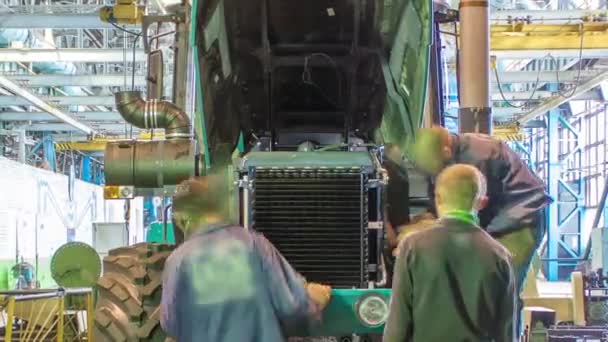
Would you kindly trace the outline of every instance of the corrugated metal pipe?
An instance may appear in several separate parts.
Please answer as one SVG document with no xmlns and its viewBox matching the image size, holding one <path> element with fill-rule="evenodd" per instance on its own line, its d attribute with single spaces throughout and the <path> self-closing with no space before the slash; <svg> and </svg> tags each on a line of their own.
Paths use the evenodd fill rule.
<svg viewBox="0 0 608 342">
<path fill-rule="evenodd" d="M 165 139 L 191 139 L 191 128 L 190 119 L 185 112 L 172 103 L 167 101 L 149 100 L 147 101 L 142 98 L 140 91 L 123 91 L 115 94 L 116 106 L 118 111 L 125 120 L 136 127 L 147 129 L 153 129 L 160 128 L 165 129 Z"/>
</svg>

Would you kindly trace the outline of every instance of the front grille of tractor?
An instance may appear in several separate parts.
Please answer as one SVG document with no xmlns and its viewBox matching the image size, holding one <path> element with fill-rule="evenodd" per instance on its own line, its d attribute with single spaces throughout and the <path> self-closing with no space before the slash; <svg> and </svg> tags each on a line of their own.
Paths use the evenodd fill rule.
<svg viewBox="0 0 608 342">
<path fill-rule="evenodd" d="M 252 209 L 252 227 L 266 236 L 277 248 L 296 270 L 310 281 L 320 282 L 338 288 L 349 288 L 365 286 L 367 280 L 367 236 L 368 216 L 367 175 L 358 168 L 352 169 L 303 169 L 295 170 L 259 169 L 255 170 Z"/>
</svg>

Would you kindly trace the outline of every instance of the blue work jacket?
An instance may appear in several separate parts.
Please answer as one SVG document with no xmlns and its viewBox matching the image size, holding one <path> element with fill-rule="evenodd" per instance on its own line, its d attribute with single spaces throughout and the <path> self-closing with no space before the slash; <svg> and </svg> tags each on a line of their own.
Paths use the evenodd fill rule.
<svg viewBox="0 0 608 342">
<path fill-rule="evenodd" d="M 285 341 L 291 327 L 301 327 L 315 322 L 319 317 L 320 310 L 309 298 L 302 279 L 269 241 L 260 234 L 248 231 L 239 226 L 218 225 L 203 229 L 190 237 L 174 251 L 167 261 L 164 269 L 161 311 L 161 325 L 164 331 L 179 342 L 266 342 Z"/>
</svg>

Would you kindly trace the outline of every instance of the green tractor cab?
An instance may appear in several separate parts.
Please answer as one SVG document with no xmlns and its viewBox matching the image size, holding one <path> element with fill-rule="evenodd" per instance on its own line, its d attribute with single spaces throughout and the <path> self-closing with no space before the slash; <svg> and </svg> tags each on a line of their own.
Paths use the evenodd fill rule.
<svg viewBox="0 0 608 342">
<path fill-rule="evenodd" d="M 321 327 L 302 332 L 302 336 L 346 336 L 381 333 L 388 311 L 392 257 L 386 250 L 384 223 L 389 220 L 395 226 L 409 221 L 408 176 L 403 161 L 403 155 L 416 130 L 422 123 L 425 107 L 432 35 L 432 0 L 245 1 L 233 0 L 194 0 L 191 5 L 190 38 L 196 87 L 193 138 L 183 112 L 165 102 L 154 118 L 168 130 L 167 140 L 109 143 L 106 152 L 107 198 L 128 198 L 142 193 L 171 196 L 171 186 L 193 175 L 202 174 L 208 169 L 223 170 L 231 175 L 231 203 L 235 219 L 246 228 L 262 232 L 297 270 L 310 281 L 332 285 L 333 294 Z M 128 341 L 161 340 L 164 336 L 158 325 L 157 295 L 159 274 L 171 247 L 165 244 L 152 243 L 121 249 L 110 254 L 104 265 L 121 274 L 120 281 L 103 276 L 100 282 L 110 297 L 118 285 L 131 289 L 123 299 L 125 306 L 113 306 L 110 299 L 97 309 L 96 337 L 102 341 L 120 338 Z M 148 127 L 146 103 L 137 93 L 117 94 L 121 114 L 132 123 Z M 160 225 L 148 234 L 150 242 L 165 242 L 165 227 Z M 136 309 L 125 304 L 146 302 L 146 319 L 129 316 Z M 151 274 L 130 273 L 134 266 Z M 134 287 L 126 284 L 127 278 L 136 281 Z"/>
</svg>

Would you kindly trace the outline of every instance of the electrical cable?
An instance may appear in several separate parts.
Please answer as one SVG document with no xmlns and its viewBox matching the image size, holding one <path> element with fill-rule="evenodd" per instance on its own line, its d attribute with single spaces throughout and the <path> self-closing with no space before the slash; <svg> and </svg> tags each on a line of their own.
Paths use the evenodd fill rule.
<svg viewBox="0 0 608 342">
<path fill-rule="evenodd" d="M 583 59 L 582 57 L 584 45 L 584 35 L 583 24 L 579 24 L 580 26 L 580 30 L 581 36 L 580 41 L 578 61 L 579 66 L 578 67 L 577 79 L 571 93 L 569 95 L 565 95 L 561 93 L 561 89 L 558 90 L 559 95 L 565 98 L 568 98 L 574 95 L 577 89 L 580 84 L 580 78 L 583 66 Z M 559 75 L 559 66 L 555 57 L 551 56 L 552 60 L 555 64 L 557 83 L 560 84 Z"/>
<path fill-rule="evenodd" d="M 137 43 L 142 34 L 139 34 L 134 38 L 133 43 L 133 51 L 132 70 L 132 80 L 131 89 L 134 90 L 135 90 L 135 73 L 136 53 Z"/>
<path fill-rule="evenodd" d="M 142 33 L 138 32 L 131 31 L 119 26 L 114 23 L 110 23 L 113 27 L 119 30 L 132 35 L 139 35 Z"/>
<path fill-rule="evenodd" d="M 137 32 L 131 31 L 119 26 L 114 23 L 110 23 L 113 27 L 121 31 L 129 34 L 135 36 L 133 40 L 132 55 L 132 71 L 131 90 L 135 90 L 135 73 L 136 53 L 137 43 L 139 39 L 142 35 L 142 32 Z M 129 134 L 129 138 L 132 139 L 133 137 L 133 125 L 130 125 Z M 125 48 L 126 50 L 126 45 Z"/>
<path fill-rule="evenodd" d="M 304 64 L 304 69 L 302 73 L 302 83 L 313 86 L 321 91 L 323 98 L 335 107 L 340 108 L 339 104 L 342 97 L 342 86 L 341 77 L 338 66 L 334 59 L 330 56 L 324 53 L 313 53 L 305 57 Z M 322 88 L 312 80 L 312 75 L 309 66 L 310 59 L 316 56 L 325 57 L 330 63 L 334 69 L 336 75 L 336 79 L 338 88 L 338 100 L 336 101 L 331 100 L 324 92 Z"/>
<path fill-rule="evenodd" d="M 540 75 L 541 69 L 539 64 L 537 76 L 534 88 L 529 98 L 522 103 L 521 105 L 517 105 L 513 104 L 510 100 L 508 100 L 504 94 L 497 67 L 494 67 L 494 71 L 497 83 L 497 86 L 502 99 L 509 107 L 516 108 L 523 108 L 527 106 L 533 100 L 534 96 L 539 88 L 540 79 Z M 540 61 L 544 60 L 545 56 Z"/>
<path fill-rule="evenodd" d="M 528 100 L 524 101 L 524 103 L 520 105 L 514 105 L 510 100 L 506 99 L 506 96 L 504 95 L 497 68 L 494 69 L 495 74 L 497 82 L 499 92 L 504 102 L 509 106 L 515 108 L 521 108 L 526 107 L 533 98 L 535 94 L 539 88 L 540 78 L 540 74 L 541 68 L 539 66 L 534 90 Z M 581 28 L 581 36 L 579 50 L 579 55 L 578 57 L 579 63 L 577 76 L 575 84 L 570 94 L 562 93 L 562 89 L 558 89 L 558 95 L 559 95 L 565 98 L 568 98 L 574 95 L 581 81 L 580 77 L 582 72 L 583 65 L 583 61 L 584 35 L 583 26 L 584 25 L 580 24 Z M 550 58 L 554 64 L 556 73 L 556 82 L 560 84 L 559 74 L 560 72 L 558 63 L 555 57 L 550 54 L 548 54 L 539 60 L 541 61 L 546 58 Z"/>
</svg>

